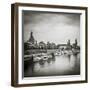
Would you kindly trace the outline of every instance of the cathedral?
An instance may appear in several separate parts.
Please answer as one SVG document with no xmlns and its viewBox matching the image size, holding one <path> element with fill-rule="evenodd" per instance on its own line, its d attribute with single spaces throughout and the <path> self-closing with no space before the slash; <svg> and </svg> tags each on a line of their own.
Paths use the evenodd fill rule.
<svg viewBox="0 0 90 90">
<path fill-rule="evenodd" d="M 30 37 L 28 41 L 30 44 L 36 44 L 36 40 L 34 39 L 33 32 L 31 32 L 30 35 Z"/>
</svg>

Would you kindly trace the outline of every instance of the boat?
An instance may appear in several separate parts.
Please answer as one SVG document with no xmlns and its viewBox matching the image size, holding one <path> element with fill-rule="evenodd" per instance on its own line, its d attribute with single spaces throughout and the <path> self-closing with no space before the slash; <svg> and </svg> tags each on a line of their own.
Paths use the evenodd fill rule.
<svg viewBox="0 0 90 90">
<path fill-rule="evenodd" d="M 48 60 L 48 56 L 44 55 L 46 56 L 42 56 L 42 60 Z"/>
<path fill-rule="evenodd" d="M 34 62 L 39 61 L 42 59 L 40 56 L 34 56 L 33 59 Z"/>
<path fill-rule="evenodd" d="M 67 55 L 72 55 L 72 53 L 73 55 L 72 50 L 68 50 L 64 53 Z"/>
<path fill-rule="evenodd" d="M 52 58 L 52 55 L 48 55 L 48 58 Z"/>
<path fill-rule="evenodd" d="M 53 56 L 50 54 L 42 53 L 44 54 L 39 55 L 35 55 L 33 56 L 33 60 L 34 62 L 43 60 L 44 61 L 45 61 L 52 58 Z"/>
<path fill-rule="evenodd" d="M 73 55 L 76 55 L 81 52 L 78 50 L 73 50 L 72 53 L 73 51 Z"/>
<path fill-rule="evenodd" d="M 61 54 L 61 52 L 57 52 L 53 55 L 58 56 L 62 55 Z"/>
</svg>

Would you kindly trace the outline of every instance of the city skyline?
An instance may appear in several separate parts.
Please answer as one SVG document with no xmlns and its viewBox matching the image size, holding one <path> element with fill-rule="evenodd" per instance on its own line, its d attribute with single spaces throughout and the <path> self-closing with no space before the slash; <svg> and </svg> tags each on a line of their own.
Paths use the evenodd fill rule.
<svg viewBox="0 0 90 90">
<path fill-rule="evenodd" d="M 73 43 L 72 44 L 69 38 L 66 43 L 61 43 L 55 44 L 57 43 L 48 41 L 46 42 L 42 41 L 38 42 L 37 39 L 36 41 L 33 35 L 33 32 L 30 32 L 32 33 L 32 37 L 31 37 L 31 33 L 30 36 L 30 38 L 25 42 L 32 42 L 32 41 L 38 44 L 42 42 L 45 44 L 50 43 L 50 44 L 61 45 L 59 44 L 64 45 L 68 43 L 68 41 L 70 41 L 70 45 L 73 45 L 75 42 L 75 40 L 77 40 L 76 38 Z M 32 40 L 30 39 L 32 38 L 34 40 Z M 78 41 L 77 44 L 78 46 Z"/>
<path fill-rule="evenodd" d="M 37 39 L 37 42 L 43 41 L 43 42 L 47 43 L 48 41 L 51 42 L 58 44 L 62 44 L 62 43 L 64 44 L 68 41 L 66 40 L 70 40 L 72 44 L 73 42 L 74 44 L 75 39 L 77 39 L 79 45 L 80 43 L 80 16 L 79 14 L 75 14 L 59 13 L 49 13 L 33 12 L 29 11 L 31 12 L 24 11 L 23 13 L 24 21 L 23 19 L 24 23 L 23 22 L 24 26 L 24 42 L 25 42 L 29 39 L 31 31 L 33 31 L 33 35 L 35 39 L 36 41 Z"/>
</svg>

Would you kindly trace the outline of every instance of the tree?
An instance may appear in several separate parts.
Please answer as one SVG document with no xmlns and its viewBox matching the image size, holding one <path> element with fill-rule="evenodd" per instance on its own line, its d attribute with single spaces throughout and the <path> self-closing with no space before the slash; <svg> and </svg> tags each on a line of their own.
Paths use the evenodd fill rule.
<svg viewBox="0 0 90 90">
<path fill-rule="evenodd" d="M 46 48 L 46 44 L 42 41 L 40 42 L 39 43 L 39 48 L 41 49 L 45 49 Z"/>
<path fill-rule="evenodd" d="M 55 49 L 56 47 L 55 43 L 51 43 L 51 46 L 50 44 L 51 49 Z"/>
<path fill-rule="evenodd" d="M 47 42 L 47 49 L 51 49 L 51 43 L 49 42 Z"/>
</svg>

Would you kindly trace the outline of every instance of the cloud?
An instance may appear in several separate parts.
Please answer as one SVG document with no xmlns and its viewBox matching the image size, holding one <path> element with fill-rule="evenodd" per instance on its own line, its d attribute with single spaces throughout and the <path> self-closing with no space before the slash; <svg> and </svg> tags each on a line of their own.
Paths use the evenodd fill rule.
<svg viewBox="0 0 90 90">
<path fill-rule="evenodd" d="M 24 27 L 24 41 L 27 41 L 28 40 L 30 36 L 30 32 L 33 31 L 35 39 L 39 42 L 40 41 L 45 41 L 45 42 L 49 41 L 57 43 L 66 43 L 67 39 L 70 39 L 73 43 L 76 37 L 77 38 L 79 42 L 80 40 L 80 15 L 78 14 L 62 13 L 55 13 L 45 12 L 29 11 L 23 11 Z"/>
</svg>

